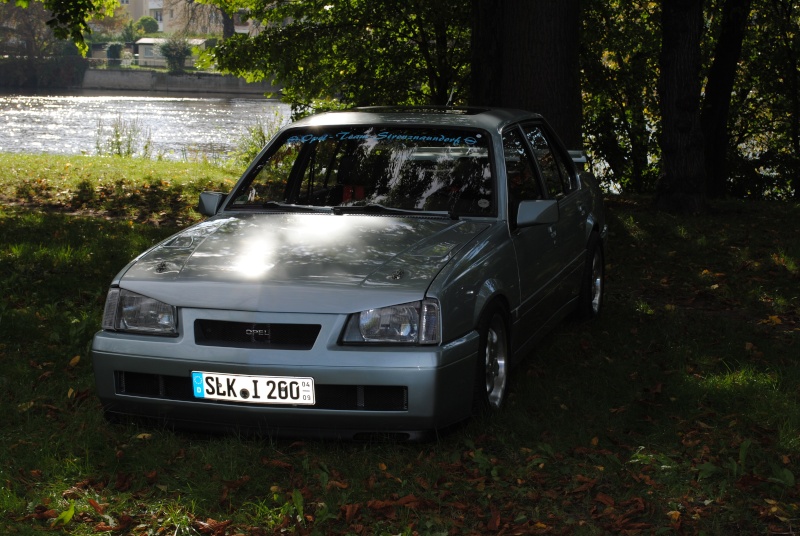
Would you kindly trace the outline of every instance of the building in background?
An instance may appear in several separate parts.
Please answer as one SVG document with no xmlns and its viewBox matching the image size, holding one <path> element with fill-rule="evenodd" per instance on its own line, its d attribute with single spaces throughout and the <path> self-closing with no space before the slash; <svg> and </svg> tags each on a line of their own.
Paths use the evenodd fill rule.
<svg viewBox="0 0 800 536">
<path fill-rule="evenodd" d="M 217 6 L 197 3 L 189 0 L 120 0 L 121 8 L 118 15 L 127 15 L 131 20 L 135 21 L 145 16 L 151 17 L 159 23 L 159 31 L 169 34 L 180 32 L 206 35 L 223 34 L 225 16 Z M 232 25 L 236 33 L 248 33 L 254 30 L 254 26 L 244 13 L 235 13 L 232 18 Z"/>
<path fill-rule="evenodd" d="M 166 67 L 167 63 L 160 51 L 160 46 L 169 40 L 161 38 L 141 38 L 135 43 L 138 50 L 138 65 L 142 66 L 159 67 Z M 193 67 L 197 56 L 193 51 L 205 49 L 206 43 L 206 39 L 187 39 L 188 44 L 193 50 L 192 56 L 186 59 L 185 67 Z"/>
</svg>

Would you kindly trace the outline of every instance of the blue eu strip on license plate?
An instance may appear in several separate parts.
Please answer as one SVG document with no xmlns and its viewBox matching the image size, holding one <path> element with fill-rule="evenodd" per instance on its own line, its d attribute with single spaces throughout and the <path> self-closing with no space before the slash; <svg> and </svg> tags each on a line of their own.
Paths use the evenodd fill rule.
<svg viewBox="0 0 800 536">
<path fill-rule="evenodd" d="M 194 398 L 261 404 L 315 405 L 314 379 L 309 377 L 257 376 L 213 373 L 207 372 L 195 371 L 191 373 Z"/>
</svg>

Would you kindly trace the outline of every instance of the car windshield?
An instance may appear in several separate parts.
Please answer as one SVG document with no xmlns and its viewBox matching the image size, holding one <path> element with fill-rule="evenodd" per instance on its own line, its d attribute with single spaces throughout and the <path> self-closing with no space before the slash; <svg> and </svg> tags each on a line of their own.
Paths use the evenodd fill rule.
<svg viewBox="0 0 800 536">
<path fill-rule="evenodd" d="M 376 127 L 336 127 L 327 128 L 289 129 L 275 143 L 236 191 L 230 209 L 313 210 L 317 207 L 325 207 L 335 213 L 392 213 L 434 211 L 454 215 L 491 215 L 495 213 L 495 190 L 489 158 L 489 137 L 485 132 L 437 128 Z"/>
</svg>

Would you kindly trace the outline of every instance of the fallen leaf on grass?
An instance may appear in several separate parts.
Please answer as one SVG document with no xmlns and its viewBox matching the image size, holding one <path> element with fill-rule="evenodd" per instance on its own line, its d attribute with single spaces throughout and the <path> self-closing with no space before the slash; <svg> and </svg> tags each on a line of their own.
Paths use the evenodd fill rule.
<svg viewBox="0 0 800 536">
<path fill-rule="evenodd" d="M 104 514 L 105 510 L 104 506 L 98 503 L 96 500 L 90 498 L 89 497 L 88 502 L 93 509 L 100 515 Z"/>
<path fill-rule="evenodd" d="M 611 507 L 615 506 L 615 502 L 613 498 L 606 494 L 602 493 L 598 493 L 595 497 L 595 501 L 599 502 L 607 506 Z"/>
<path fill-rule="evenodd" d="M 292 469 L 292 465 L 289 463 L 283 461 L 270 459 L 265 457 L 261 458 L 261 463 L 268 466 L 283 469 L 288 469 L 286 470 Z"/>
<path fill-rule="evenodd" d="M 219 521 L 209 518 L 205 522 L 197 520 L 194 523 L 197 530 L 204 534 L 210 534 L 214 536 L 223 536 L 226 532 L 227 527 L 232 524 L 232 520 Z"/>
<path fill-rule="evenodd" d="M 114 488 L 115 489 L 122 492 L 127 491 L 131 487 L 132 481 L 132 475 L 119 472 L 117 475 L 116 482 Z"/>
<path fill-rule="evenodd" d="M 493 510 L 490 520 L 487 524 L 487 528 L 492 531 L 496 531 L 500 529 L 501 519 L 499 511 Z"/>
<path fill-rule="evenodd" d="M 230 492 L 235 491 L 239 489 L 251 479 L 247 474 L 239 479 L 232 481 L 223 481 L 223 489 L 219 503 L 222 504 L 226 502 L 229 496 Z"/>
<path fill-rule="evenodd" d="M 348 504 L 341 507 L 345 512 L 345 520 L 348 525 L 352 523 L 352 522 L 357 516 L 361 506 L 359 502 L 356 504 Z"/>
<path fill-rule="evenodd" d="M 577 475 L 576 479 L 580 482 L 584 482 L 579 486 L 569 492 L 571 493 L 580 493 L 591 490 L 597 482 L 597 479 L 590 479 L 582 475 Z"/>
<path fill-rule="evenodd" d="M 51 519 L 58 517 L 58 512 L 54 509 L 49 509 L 43 505 L 39 505 L 34 508 L 34 513 L 26 517 L 40 520 Z"/>
<path fill-rule="evenodd" d="M 74 502 L 70 502 L 69 508 L 56 517 L 52 522 L 52 527 L 64 526 L 68 524 L 72 519 L 74 515 L 75 511 L 75 507 Z"/>
</svg>

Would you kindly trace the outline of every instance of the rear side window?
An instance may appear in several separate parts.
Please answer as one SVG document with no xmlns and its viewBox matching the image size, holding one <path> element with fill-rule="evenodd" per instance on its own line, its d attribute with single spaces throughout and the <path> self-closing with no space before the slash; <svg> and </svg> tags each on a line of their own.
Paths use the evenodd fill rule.
<svg viewBox="0 0 800 536">
<path fill-rule="evenodd" d="M 513 204 L 523 200 L 532 200 L 543 199 L 542 190 L 536 176 L 534 164 L 526 148 L 526 144 L 520 130 L 516 127 L 503 133 L 504 156 L 506 165 L 509 197 L 510 203 Z"/>
<path fill-rule="evenodd" d="M 553 146 L 541 125 L 524 125 L 523 129 L 533 151 L 543 177 L 550 198 L 558 199 L 571 192 L 575 183 L 562 154 Z"/>
</svg>

